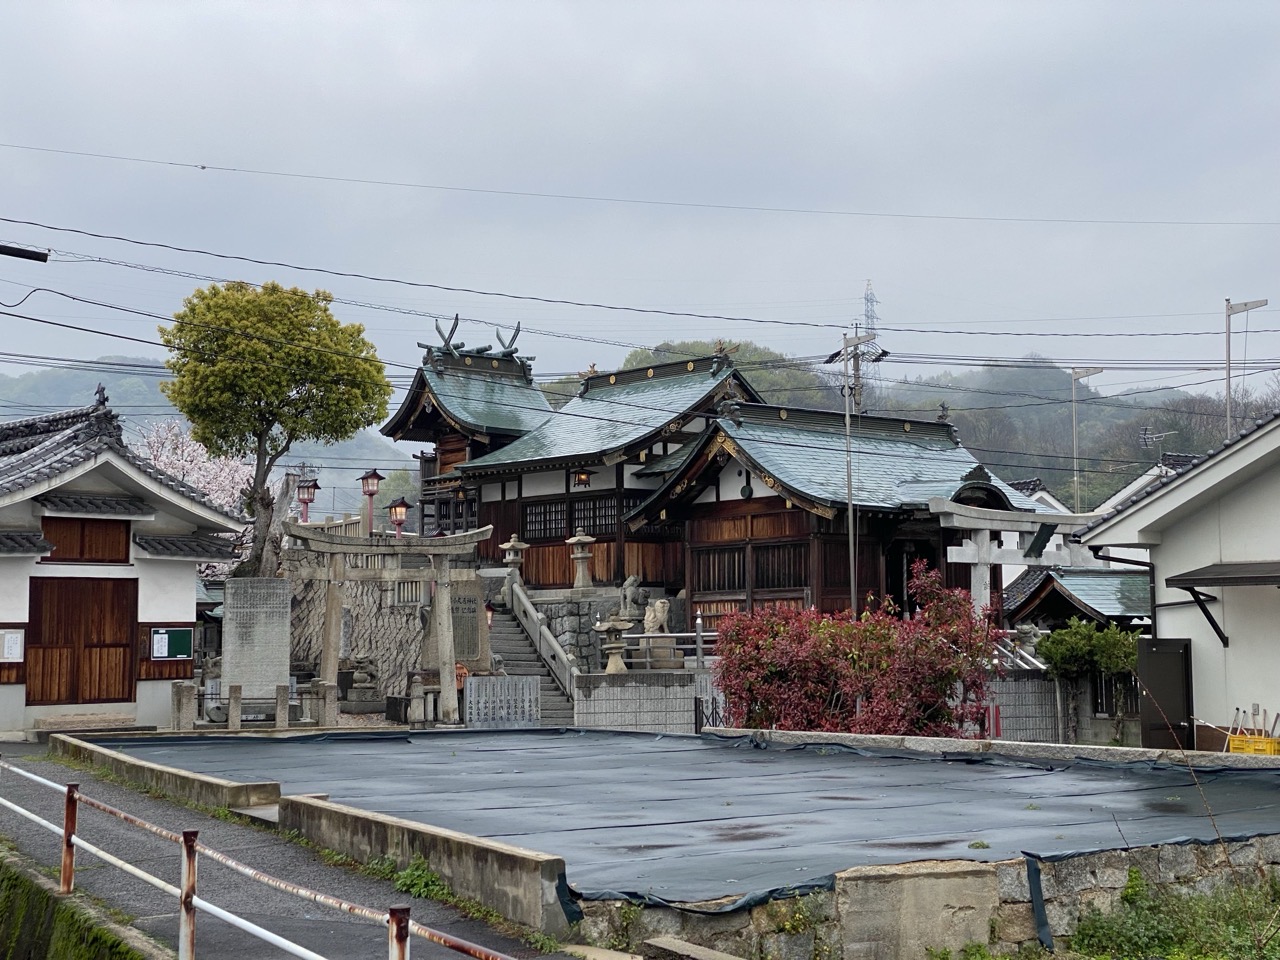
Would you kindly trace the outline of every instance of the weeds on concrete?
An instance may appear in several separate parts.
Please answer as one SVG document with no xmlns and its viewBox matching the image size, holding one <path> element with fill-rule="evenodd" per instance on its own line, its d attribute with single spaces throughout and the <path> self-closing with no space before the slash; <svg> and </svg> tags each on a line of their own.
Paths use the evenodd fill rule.
<svg viewBox="0 0 1280 960">
<path fill-rule="evenodd" d="M 461 896 L 454 892 L 439 874 L 435 872 L 420 854 L 415 854 L 407 867 L 392 874 L 395 890 L 418 899 L 430 899 L 450 906 L 469 918 L 483 922 L 500 932 L 519 939 L 528 946 L 543 953 L 558 952 L 561 944 L 554 938 L 544 933 L 510 921 L 492 908 L 472 898 Z M 380 857 L 362 866 L 362 872 L 384 873 L 394 868 L 394 862 L 388 857 Z"/>
</svg>

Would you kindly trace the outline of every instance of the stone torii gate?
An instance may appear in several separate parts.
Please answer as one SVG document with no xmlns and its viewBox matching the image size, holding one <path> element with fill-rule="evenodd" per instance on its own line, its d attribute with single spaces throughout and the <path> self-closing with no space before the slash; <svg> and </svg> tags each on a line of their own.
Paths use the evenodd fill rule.
<svg viewBox="0 0 1280 960">
<path fill-rule="evenodd" d="M 1070 533 L 1096 518 L 1095 514 L 1036 513 L 985 508 L 963 505 L 941 497 L 934 497 L 928 503 L 930 513 L 937 515 L 943 529 L 960 529 L 965 531 L 963 545 L 948 547 L 947 561 L 970 564 L 971 573 L 971 597 L 974 611 L 979 614 L 990 604 L 991 584 L 991 568 L 993 564 L 1015 564 L 1030 567 L 1070 566 L 1075 567 L 1098 567 L 1103 565 L 1083 544 L 1068 542 L 1062 547 L 1046 548 L 1055 533 Z M 1018 538 L 1018 548 L 998 546 L 1001 533 L 1016 533 Z"/>
<path fill-rule="evenodd" d="M 478 544 L 491 537 L 492 527 L 447 536 L 394 539 L 343 536 L 291 523 L 284 523 L 284 533 L 304 549 L 328 557 L 326 565 L 301 567 L 296 575 L 304 579 L 324 581 L 326 585 L 323 638 L 320 667 L 321 680 L 336 684 L 341 640 L 345 582 L 363 580 L 391 583 L 410 581 L 420 582 L 424 600 L 429 594 L 429 583 L 436 583 L 436 594 L 432 604 L 432 632 L 436 638 L 440 675 L 440 713 L 443 724 L 459 723 L 457 690 L 454 682 L 455 656 L 452 615 L 452 583 L 477 579 L 473 569 L 453 569 L 450 558 L 471 555 Z M 402 564 L 407 557 L 429 560 L 429 565 L 405 568 Z M 424 666 L 428 635 L 425 629 L 418 663 Z"/>
</svg>

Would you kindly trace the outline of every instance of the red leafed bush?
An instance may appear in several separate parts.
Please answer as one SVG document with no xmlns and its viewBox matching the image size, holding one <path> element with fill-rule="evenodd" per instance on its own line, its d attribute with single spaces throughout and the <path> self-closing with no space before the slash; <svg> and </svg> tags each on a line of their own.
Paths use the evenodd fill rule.
<svg viewBox="0 0 1280 960">
<path fill-rule="evenodd" d="M 847 614 L 825 615 L 812 610 L 767 609 L 723 618 L 717 645 L 717 681 L 725 696 L 729 725 L 744 727 L 879 734 L 959 737 L 981 734 L 985 719 L 986 679 L 993 668 L 990 623 L 973 613 L 967 591 L 943 588 L 940 574 L 917 560 L 908 591 L 920 608 L 911 620 L 899 620 L 891 608 L 865 614 L 855 622 Z"/>
</svg>

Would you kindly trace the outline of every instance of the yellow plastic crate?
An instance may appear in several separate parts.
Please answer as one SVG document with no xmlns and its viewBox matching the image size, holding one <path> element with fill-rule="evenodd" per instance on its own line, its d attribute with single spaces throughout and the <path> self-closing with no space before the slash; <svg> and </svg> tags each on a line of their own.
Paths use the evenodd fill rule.
<svg viewBox="0 0 1280 960">
<path fill-rule="evenodd" d="M 1229 752 L 1241 754 L 1270 755 L 1280 755 L 1280 737 L 1270 737 L 1249 735 L 1231 734 L 1229 738 Z"/>
</svg>

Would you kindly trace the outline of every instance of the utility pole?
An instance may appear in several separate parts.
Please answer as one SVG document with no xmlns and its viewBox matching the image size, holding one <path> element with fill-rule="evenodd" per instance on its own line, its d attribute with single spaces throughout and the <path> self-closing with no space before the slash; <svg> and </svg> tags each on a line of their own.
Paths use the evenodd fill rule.
<svg viewBox="0 0 1280 960">
<path fill-rule="evenodd" d="M 1269 300 L 1264 299 L 1233 304 L 1229 298 L 1226 300 L 1225 315 L 1225 414 L 1226 424 L 1225 435 L 1227 439 L 1231 438 L 1234 432 L 1231 405 L 1231 362 L 1232 316 L 1239 313 L 1266 306 Z"/>
<path fill-rule="evenodd" d="M 1072 416 L 1073 460 L 1074 513 L 1080 514 L 1080 495 L 1078 451 L 1078 436 L 1076 410 L 1076 383 L 1082 379 L 1103 372 L 1103 368 L 1091 367 L 1087 368 L 1071 368 L 1072 388 L 1071 410 Z"/>
<path fill-rule="evenodd" d="M 844 383 L 841 389 L 844 401 L 846 472 L 846 520 L 849 562 L 851 613 L 855 620 L 857 616 L 858 584 L 857 566 L 858 518 L 854 510 L 853 493 L 852 440 L 852 418 L 855 413 L 862 415 L 861 345 L 874 341 L 875 333 L 858 334 L 855 325 L 855 336 L 843 335 L 841 349 L 829 357 L 826 362 L 830 363 L 842 356 L 844 369 Z M 887 351 L 876 351 L 875 362 L 887 355 Z"/>
</svg>

